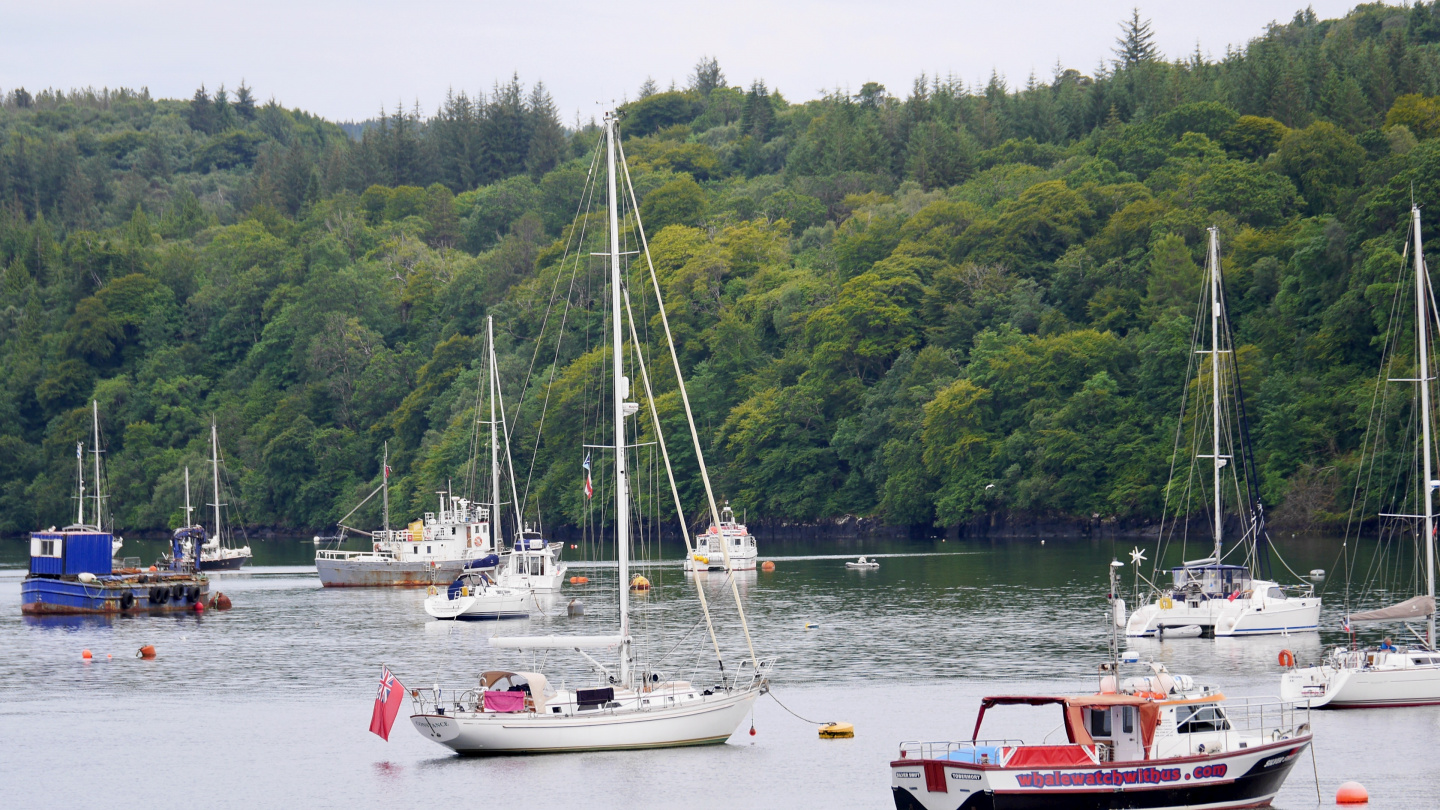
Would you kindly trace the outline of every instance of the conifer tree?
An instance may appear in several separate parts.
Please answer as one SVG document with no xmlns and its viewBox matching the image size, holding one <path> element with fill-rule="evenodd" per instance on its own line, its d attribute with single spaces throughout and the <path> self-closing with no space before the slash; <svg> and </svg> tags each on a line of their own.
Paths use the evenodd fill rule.
<svg viewBox="0 0 1440 810">
<path fill-rule="evenodd" d="M 188 123 L 191 129 L 207 134 L 214 134 L 216 123 L 215 107 L 203 84 L 195 91 L 186 114 Z"/>
<path fill-rule="evenodd" d="M 249 122 L 255 118 L 255 101 L 251 90 L 243 80 L 235 92 L 234 110 L 242 121 Z"/>
<path fill-rule="evenodd" d="M 553 100 L 542 82 L 537 82 L 532 89 L 527 105 L 527 112 L 531 134 L 525 165 L 532 179 L 537 182 L 559 163 L 565 146 L 564 135 Z"/>
<path fill-rule="evenodd" d="M 1157 60 L 1159 54 L 1154 44 L 1154 36 L 1151 21 L 1147 19 L 1142 21 L 1140 17 L 1138 7 L 1134 7 L 1130 19 L 1119 24 L 1122 34 L 1116 41 L 1115 53 L 1117 68 L 1133 66 L 1145 62 Z"/>
<path fill-rule="evenodd" d="M 711 56 L 704 56 L 698 61 L 690 78 L 689 87 L 703 97 L 708 98 L 714 89 L 725 86 L 725 78 L 717 59 Z"/>
</svg>

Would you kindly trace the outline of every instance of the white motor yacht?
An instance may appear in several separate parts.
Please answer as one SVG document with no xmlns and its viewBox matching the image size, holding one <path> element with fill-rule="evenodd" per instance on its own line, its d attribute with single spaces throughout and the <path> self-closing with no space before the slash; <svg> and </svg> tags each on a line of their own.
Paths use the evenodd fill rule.
<svg viewBox="0 0 1440 810">
<path fill-rule="evenodd" d="M 758 550 L 756 540 L 745 525 L 735 521 L 733 511 L 728 502 L 722 507 L 720 520 L 711 526 L 707 532 L 696 536 L 694 552 L 685 559 L 684 567 L 686 571 L 723 570 L 742 571 L 754 570 L 757 564 Z"/>
</svg>

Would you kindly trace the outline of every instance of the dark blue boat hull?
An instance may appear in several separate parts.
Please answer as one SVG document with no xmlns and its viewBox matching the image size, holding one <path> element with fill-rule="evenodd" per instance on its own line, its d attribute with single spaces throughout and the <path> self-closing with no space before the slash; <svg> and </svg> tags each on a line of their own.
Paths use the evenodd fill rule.
<svg viewBox="0 0 1440 810">
<path fill-rule="evenodd" d="M 207 578 L 182 575 L 160 576 L 106 576 L 90 584 L 74 579 L 31 575 L 22 582 L 22 613 L 29 614 L 106 614 L 181 611 L 194 609 L 195 602 L 206 602 L 209 598 L 209 582 Z"/>
</svg>

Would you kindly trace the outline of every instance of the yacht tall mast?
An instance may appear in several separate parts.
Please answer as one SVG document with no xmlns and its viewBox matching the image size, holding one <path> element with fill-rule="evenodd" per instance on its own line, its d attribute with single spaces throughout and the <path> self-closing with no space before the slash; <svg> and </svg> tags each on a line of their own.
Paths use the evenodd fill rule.
<svg viewBox="0 0 1440 810">
<path fill-rule="evenodd" d="M 215 421 L 212 415 L 212 468 L 213 506 L 213 517 L 215 530 L 213 543 L 218 547 L 221 543 L 221 525 L 218 462 L 218 434 Z"/>
<path fill-rule="evenodd" d="M 617 116 L 613 111 L 605 116 L 607 149 L 607 200 L 609 220 L 609 246 L 611 277 L 611 309 L 614 397 L 614 437 L 616 468 L 616 539 L 618 559 L 620 631 L 620 684 L 628 686 L 630 681 L 630 649 L 628 611 L 629 603 L 629 516 L 627 459 L 624 418 L 624 405 L 628 387 L 623 371 L 621 286 L 622 280 L 620 261 L 616 153 Z"/>
<path fill-rule="evenodd" d="M 1212 366 L 1212 412 L 1213 430 L 1212 434 L 1214 511 L 1214 560 L 1217 565 L 1221 562 L 1222 550 L 1223 522 L 1221 484 L 1221 471 L 1225 461 L 1221 456 L 1220 423 L 1220 356 L 1221 352 L 1219 329 L 1220 305 L 1220 273 L 1218 243 L 1218 229 L 1212 226 L 1209 230 L 1209 257 L 1210 275 Z"/>
<path fill-rule="evenodd" d="M 93 448 L 92 452 L 94 457 L 94 474 L 95 506 L 94 515 L 96 527 L 103 531 L 102 508 L 102 495 L 100 483 L 100 445 L 98 423 L 98 401 L 92 399 Z"/>
<path fill-rule="evenodd" d="M 193 525 L 193 508 L 191 504 L 190 481 L 188 465 L 184 469 L 185 507 L 184 506 L 185 515 L 185 524 L 187 527 Z"/>
<path fill-rule="evenodd" d="M 1417 343 L 1418 375 L 1417 383 L 1420 396 L 1423 443 L 1423 468 L 1424 534 L 1426 542 L 1427 572 L 1427 592 L 1433 602 L 1435 596 L 1434 529 L 1433 494 L 1435 488 L 1432 470 L 1431 406 L 1429 385 L 1428 330 L 1429 323 L 1426 302 L 1426 272 L 1422 249 L 1420 208 L 1412 204 L 1412 227 L 1414 234 L 1414 263 L 1416 282 Z M 1435 643 L 1436 622 L 1433 609 L 1428 621 L 1427 643 L 1433 648 Z"/>
<path fill-rule="evenodd" d="M 501 508 L 499 454 L 499 441 L 496 410 L 496 396 L 497 392 L 494 362 L 494 352 L 493 315 L 487 318 L 487 333 L 490 345 L 489 358 L 490 417 L 492 506 L 490 518 L 491 543 L 493 551 L 498 552 L 502 550 L 501 541 L 503 534 L 500 530 Z"/>
</svg>

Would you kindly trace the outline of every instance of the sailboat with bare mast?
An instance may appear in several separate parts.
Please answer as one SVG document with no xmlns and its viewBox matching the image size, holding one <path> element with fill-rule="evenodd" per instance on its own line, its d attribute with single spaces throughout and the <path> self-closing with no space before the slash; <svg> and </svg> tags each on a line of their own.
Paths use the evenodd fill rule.
<svg viewBox="0 0 1440 810">
<path fill-rule="evenodd" d="M 646 664 L 635 660 L 631 636 L 629 595 L 631 508 L 625 419 L 639 411 L 639 403 L 629 402 L 630 382 L 624 373 L 624 326 L 628 319 L 631 343 L 639 344 L 622 273 L 618 211 L 624 201 L 634 205 L 638 229 L 657 298 L 661 296 L 622 151 L 617 138 L 617 116 L 612 112 L 605 117 L 609 241 L 610 329 L 615 463 L 615 527 L 618 562 L 619 630 L 614 635 L 492 637 L 491 646 L 512 650 L 575 650 L 588 661 L 598 680 L 591 688 L 557 688 L 549 677 L 536 671 L 490 671 L 481 676 L 480 683 L 452 690 L 414 689 L 412 724 L 425 737 L 460 753 L 483 754 L 666 747 L 725 742 L 735 731 L 755 701 L 766 690 L 773 662 L 756 657 L 737 588 L 731 579 L 731 588 L 749 654 L 734 671 L 726 671 L 703 588 L 697 583 L 696 591 L 719 666 L 719 682 L 708 686 L 666 678 Z M 720 520 L 663 303 L 659 309 L 712 519 Z M 694 554 L 643 356 L 636 357 L 687 553 Z M 613 668 L 586 652 L 604 650 L 618 655 Z M 628 196 L 623 202 L 617 193 L 618 175 L 624 169 Z"/>
</svg>

